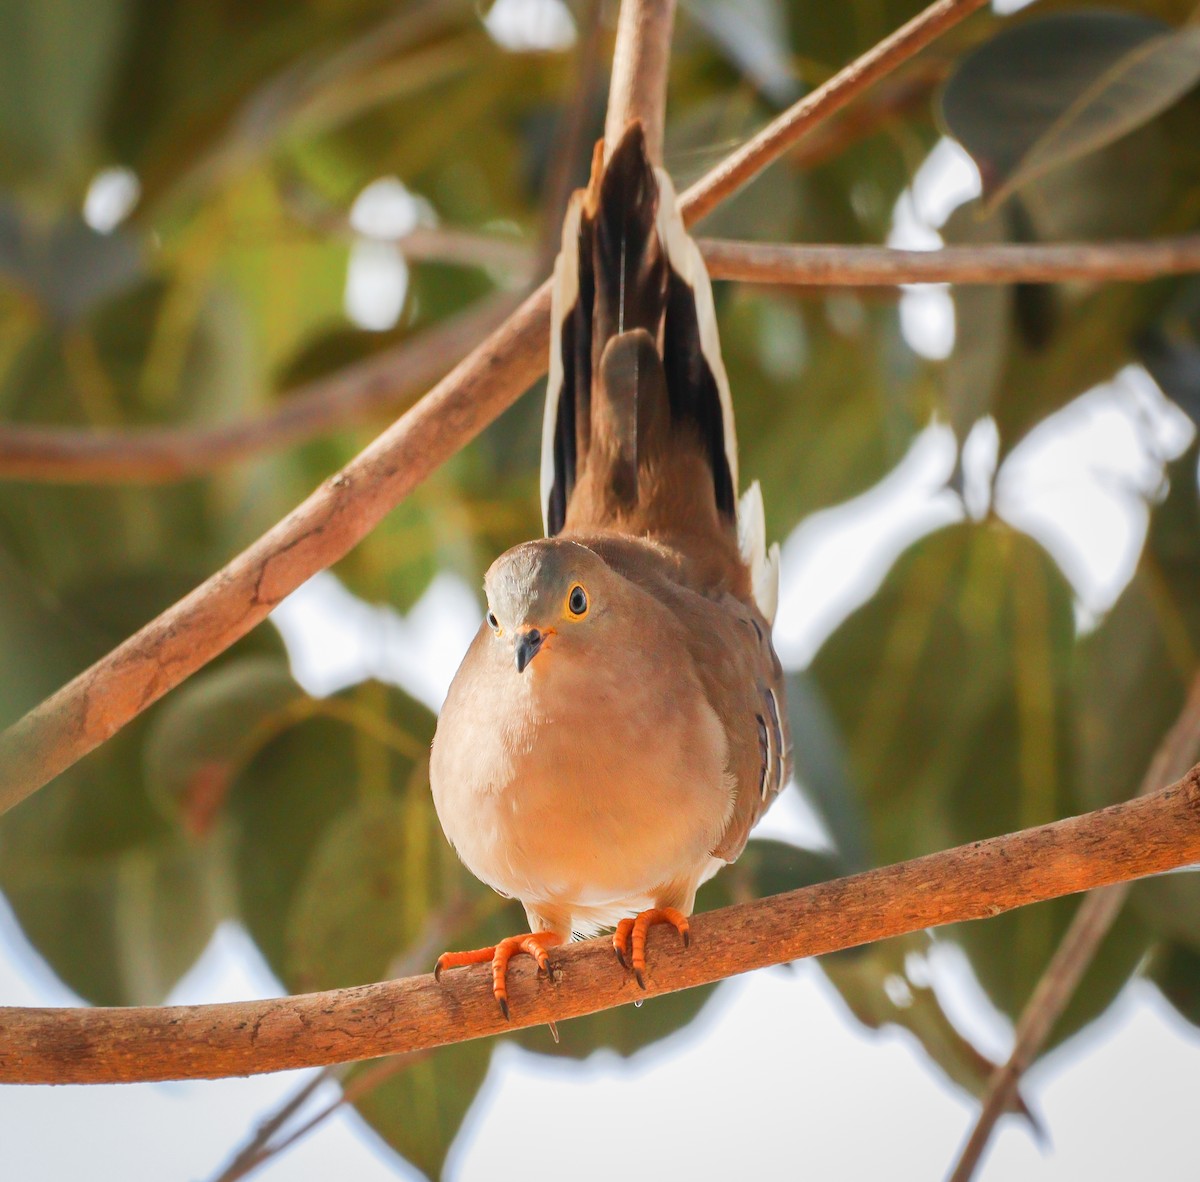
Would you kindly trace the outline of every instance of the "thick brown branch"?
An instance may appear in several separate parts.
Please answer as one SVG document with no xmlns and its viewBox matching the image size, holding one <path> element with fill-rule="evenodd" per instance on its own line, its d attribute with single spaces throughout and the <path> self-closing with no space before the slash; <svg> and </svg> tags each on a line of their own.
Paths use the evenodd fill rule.
<svg viewBox="0 0 1200 1182">
<path fill-rule="evenodd" d="M 1022 1075 L 1035 1060 L 1075 992 L 1104 939 L 1128 898 L 1129 881 L 1096 891 L 1084 899 L 1018 1020 L 1010 1059 L 993 1073 L 981 1103 L 979 1116 L 948 1182 L 968 1182 L 977 1168 L 995 1125 L 1008 1108 Z M 1200 676 L 1196 676 L 1181 713 L 1157 749 L 1138 789 L 1139 796 L 1145 797 L 1178 776 L 1195 758 L 1200 739 Z"/>
<path fill-rule="evenodd" d="M 491 995 L 489 965 L 448 972 L 440 984 L 428 975 L 346 989 L 272 1000 L 205 1006 L 114 1009 L 0 1009 L 0 1083 L 90 1083 L 223 1077 L 334 1063 L 413 1051 L 582 1015 L 651 996 L 721 980 L 735 974 L 943 924 L 990 917 L 1016 907 L 1200 861 L 1200 770 L 1199 766 L 1166 790 L 1103 810 L 693 918 L 691 949 L 683 950 L 659 928 L 651 938 L 648 991 L 644 994 L 612 955 L 611 940 L 602 938 L 552 951 L 553 982 L 538 980 L 534 964 L 521 957 L 509 973 L 512 1022 L 503 1020 Z"/>
<path fill-rule="evenodd" d="M 550 286 L 544 283 L 509 319 L 421 401 L 286 518 L 206 582 L 0 735 L 0 813 L 12 806 L 86 754 L 251 629 L 278 602 L 312 575 L 339 560 L 398 502 L 441 463 L 470 440 L 545 372 Z M 844 102 L 884 73 L 875 50 L 864 57 L 875 63 L 868 69 L 843 71 L 840 93 Z M 742 181 L 786 146 L 785 137 L 767 136 L 769 142 L 736 169 Z M 949 27 L 959 12 L 983 0 L 938 1 L 917 24 L 940 14 L 940 28 Z M 716 203 L 706 177 L 683 199 L 684 212 L 693 216 Z M 810 96 L 797 105 L 808 110 L 805 127 L 836 109 L 841 102 L 811 111 Z M 905 55 L 891 54 L 892 66 Z"/>
<path fill-rule="evenodd" d="M 661 164 L 671 37 L 676 0 L 622 0 L 619 14 L 605 130 L 606 151 L 612 151 L 630 120 L 640 119 L 644 127 L 649 159 Z"/>
<path fill-rule="evenodd" d="M 115 733 L 139 713 L 254 627 L 288 594 L 316 572 L 342 557 L 378 523 L 387 511 L 491 421 L 544 372 L 550 286 L 544 283 L 498 330 L 340 472 L 224 568 L 0 735 L 0 812 L 6 810 Z"/>
<path fill-rule="evenodd" d="M 879 286 L 918 283 L 991 284 L 1055 282 L 1074 280 L 1146 280 L 1166 275 L 1200 272 L 1200 234 L 1153 240 L 1100 243 L 996 244 L 985 246 L 952 246 L 934 251 L 895 250 L 881 247 L 791 245 L 699 239 L 701 250 L 713 278 L 771 284 L 841 286 Z"/>
<path fill-rule="evenodd" d="M 800 100 L 682 195 L 683 214 L 688 223 L 698 221 L 765 168 L 818 124 L 845 106 L 857 95 L 931 43 L 939 35 L 985 4 L 988 0 L 939 0 Z"/>
<path fill-rule="evenodd" d="M 71 483 L 160 483 L 197 476 L 265 451 L 282 448 L 353 425 L 396 408 L 413 393 L 445 372 L 512 311 L 519 298 L 500 294 L 398 346 L 292 391 L 271 411 L 256 419 L 208 427 L 183 426 L 127 431 L 92 431 L 7 425 L 0 427 L 0 479 Z"/>
</svg>

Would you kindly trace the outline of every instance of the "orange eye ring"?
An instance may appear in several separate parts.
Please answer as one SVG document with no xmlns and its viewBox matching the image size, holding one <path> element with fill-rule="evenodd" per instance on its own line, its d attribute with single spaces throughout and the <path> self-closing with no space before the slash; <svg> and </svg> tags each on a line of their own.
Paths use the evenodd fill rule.
<svg viewBox="0 0 1200 1182">
<path fill-rule="evenodd" d="M 586 589 L 579 583 L 573 585 L 568 594 L 566 601 L 566 614 L 573 619 L 582 619 L 587 613 L 589 609 L 589 601 Z"/>
</svg>

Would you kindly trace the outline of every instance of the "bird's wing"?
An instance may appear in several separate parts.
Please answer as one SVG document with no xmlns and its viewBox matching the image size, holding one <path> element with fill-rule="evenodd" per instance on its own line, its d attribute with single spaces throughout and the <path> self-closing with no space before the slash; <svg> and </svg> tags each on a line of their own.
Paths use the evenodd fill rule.
<svg viewBox="0 0 1200 1182">
<path fill-rule="evenodd" d="M 771 643 L 770 622 L 754 602 L 726 590 L 715 589 L 703 564 L 649 540 L 619 537 L 608 534 L 581 539 L 614 570 L 650 593 L 683 624 L 679 632 L 686 650 L 662 654 L 665 667 L 687 662 L 726 734 L 727 765 L 734 796 L 724 830 L 712 854 L 730 862 L 740 854 L 753 827 L 788 782 L 792 769 L 792 746 L 786 711 L 784 672 Z"/>
</svg>

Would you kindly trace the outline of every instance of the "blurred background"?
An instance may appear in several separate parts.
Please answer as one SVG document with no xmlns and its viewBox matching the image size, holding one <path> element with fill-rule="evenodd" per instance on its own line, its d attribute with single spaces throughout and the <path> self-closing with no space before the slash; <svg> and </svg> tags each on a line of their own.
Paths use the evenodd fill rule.
<svg viewBox="0 0 1200 1182">
<path fill-rule="evenodd" d="M 585 0 L 254 0 L 0 0 L 0 725 L 10 722 L 226 562 L 347 460 L 486 332 L 550 266 L 563 204 L 602 129 L 616 5 Z M 762 480 L 769 534 L 785 544 L 776 644 L 787 668 L 797 776 L 739 862 L 704 888 L 702 910 L 1054 819 L 1132 795 L 1200 669 L 1200 280 L 1186 276 L 1143 283 L 851 289 L 714 285 L 746 479 Z M 481 616 L 481 574 L 499 550 L 542 531 L 536 489 L 542 392 L 536 388 L 401 504 L 348 558 L 298 591 L 259 629 L 0 823 L 0 1005 L 206 1002 L 335 987 L 427 970 L 439 950 L 485 944 L 524 922 L 457 865 L 428 799 L 427 751 L 441 697 Z M 706 1178 L 756 1172 L 929 1178 L 950 1167 L 1013 1025 L 1079 903 L 1068 899 L 564 1023 L 558 1045 L 543 1028 L 376 1066 L 200 1084 L 0 1090 L 6 1176 L 25 1182 L 94 1179 L 510 1178 L 544 1167 L 608 1179 L 615 1163 L 588 1144 L 619 1144 L 626 1168 Z M 1189 0 L 1131 0 L 1101 10 L 1046 0 L 984 9 L 857 101 L 697 227 L 726 238 L 903 246 L 1155 238 L 1200 228 L 1200 33 Z M 1200 878 L 1187 871 L 1137 885 L 983 1164 L 982 1178 L 1191 1177 L 1200 1061 Z M 911 0 L 681 0 L 673 46 L 665 162 L 683 188 L 777 113 L 918 11 Z M 100 431 L 118 442 L 109 470 L 81 466 L 78 447 Z M 258 1126 L 295 1098 L 295 1112 L 256 1146 Z"/>
</svg>

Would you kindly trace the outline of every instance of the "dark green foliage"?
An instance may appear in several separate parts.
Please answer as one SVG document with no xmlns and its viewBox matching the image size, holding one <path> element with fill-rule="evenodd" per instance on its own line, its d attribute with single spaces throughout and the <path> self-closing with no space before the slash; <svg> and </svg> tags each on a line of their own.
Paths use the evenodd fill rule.
<svg viewBox="0 0 1200 1182">
<path fill-rule="evenodd" d="M 559 121 L 580 71 L 569 54 L 505 54 L 486 35 L 475 4 L 184 0 L 44 0 L 0 5 L 0 424 L 133 429 L 247 419 L 279 406 L 301 385 L 409 339 L 522 277 L 483 267 L 413 260 L 401 322 L 382 334 L 351 326 L 343 309 L 351 203 L 367 182 L 392 173 L 429 202 L 445 228 L 500 234 L 536 252 Z M 225 918 L 241 922 L 287 990 L 323 989 L 425 970 L 443 948 L 480 946 L 521 928 L 524 917 L 466 874 L 442 837 L 428 793 L 427 762 L 434 715 L 401 692 L 371 682 L 318 701 L 295 684 L 274 634 L 261 629 L 0 823 L 0 887 L 30 941 L 68 988 L 95 1004 L 162 1001 Z M 760 840 L 703 890 L 700 907 L 715 907 L 1056 818 L 1131 795 L 1200 668 L 1200 499 L 1195 448 L 1169 468 L 1134 576 L 1110 611 L 1081 635 L 1067 579 L 1042 547 L 991 515 L 920 539 L 788 686 L 798 777 L 837 846 L 821 853 Z M 882 242 L 898 201 L 944 125 L 980 164 L 984 197 L 955 211 L 941 231 L 949 243 L 1033 242 L 1194 232 L 1200 222 L 1200 53 L 1190 0 L 1131 1 L 1101 10 L 1050 0 L 1008 21 L 981 12 L 897 77 L 913 97 L 808 168 L 780 160 L 706 221 L 702 233 L 783 241 Z M 918 357 L 904 341 L 894 292 L 717 286 L 716 302 L 738 418 L 743 480 L 761 479 L 772 538 L 878 482 L 935 414 L 963 440 L 983 415 L 996 420 L 1002 459 L 1053 412 L 1139 359 L 1180 407 L 1200 423 L 1200 281 L 1183 277 L 1154 283 L 958 289 L 956 349 L 943 364 Z M 364 444 L 373 424 L 160 489 L 0 482 L 0 725 L 10 722 L 227 561 Z M 791 100 L 916 13 L 922 3 L 694 0 L 679 15 L 665 156 L 682 187 Z M 335 571 L 359 596 L 408 610 L 443 570 L 476 587 L 495 554 L 541 529 L 536 493 L 541 389 L 511 409 L 391 514 Z M 1200 1025 L 1200 884 L 1185 872 L 1138 885 L 1054 1038 L 1091 1022 L 1140 965 L 1187 1021 Z M 859 1022 L 907 1029 L 951 1081 L 977 1095 L 990 1067 L 949 1020 L 918 970 L 933 937 L 922 934 L 826 958 L 823 968 Z M 425 1056 L 356 1101 L 358 1112 L 401 1156 L 435 1177 L 488 1069 L 491 1043 L 475 1041 Z M 1067 899 L 950 931 L 998 1008 L 1017 1015 L 1078 903 Z M 581 1059 L 601 1048 L 626 1056 L 691 1025 L 713 990 L 693 990 L 564 1024 L 557 1046 L 543 1028 L 513 1036 L 529 1052 Z M 90 181 L 112 165 L 133 170 L 142 199 L 116 232 L 100 234 L 80 218 Z"/>
</svg>

